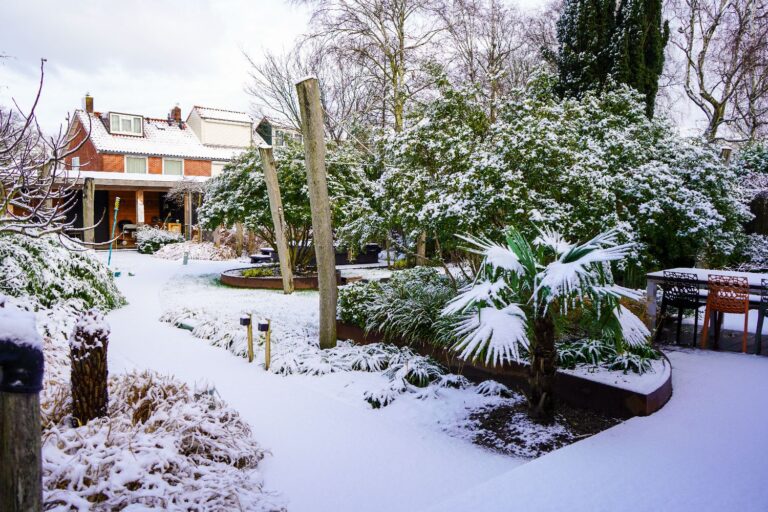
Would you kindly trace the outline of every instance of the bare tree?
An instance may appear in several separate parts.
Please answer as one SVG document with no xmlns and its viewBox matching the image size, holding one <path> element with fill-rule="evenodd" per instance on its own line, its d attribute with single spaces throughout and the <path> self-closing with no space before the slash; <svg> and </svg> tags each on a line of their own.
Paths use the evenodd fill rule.
<svg viewBox="0 0 768 512">
<path fill-rule="evenodd" d="M 68 237 L 71 233 L 83 230 L 73 228 L 75 220 L 68 215 L 77 203 L 76 182 L 69 174 L 64 163 L 65 157 L 77 151 L 82 144 L 74 141 L 87 139 L 87 133 L 82 133 L 86 128 L 71 129 L 73 124 L 68 120 L 65 130 L 60 129 L 57 135 L 46 138 L 37 122 L 35 113 L 42 91 L 44 79 L 44 58 L 41 62 L 40 81 L 34 102 L 26 114 L 17 104 L 14 108 L 0 108 L 0 233 L 15 233 L 33 237 L 54 233 Z"/>
<path fill-rule="evenodd" d="M 734 124 L 734 114 L 739 115 L 739 109 L 749 104 L 757 105 L 764 94 L 764 90 L 751 88 L 746 83 L 750 81 L 751 71 L 756 69 L 755 62 L 765 55 L 766 37 L 766 10 L 768 3 L 764 0 L 675 0 L 671 6 L 677 25 L 677 34 L 671 39 L 683 56 L 683 86 L 688 97 L 706 115 L 707 125 L 703 135 L 711 141 L 721 138 L 718 134 L 720 127 Z M 739 93 L 742 99 L 740 108 L 736 104 Z M 753 92 L 751 99 L 747 89 Z"/>
<path fill-rule="evenodd" d="M 731 114 L 733 128 L 744 137 L 750 140 L 754 140 L 768 135 L 768 10 L 765 2 L 760 5 L 755 5 L 747 20 L 748 25 L 747 30 L 750 50 L 744 57 L 744 77 L 736 89 Z"/>
<path fill-rule="evenodd" d="M 311 19 L 312 32 L 307 39 L 319 41 L 324 49 L 335 54 L 341 63 L 356 63 L 368 78 L 368 83 L 381 86 L 383 92 L 381 100 L 384 121 L 390 121 L 396 131 L 403 130 L 406 107 L 410 99 L 423 90 L 430 83 L 425 78 L 422 64 L 428 59 L 428 51 L 442 27 L 434 13 L 439 2 L 432 0 L 293 0 L 297 3 L 309 5 L 313 8 Z"/>
<path fill-rule="evenodd" d="M 491 120 L 495 118 L 497 98 L 503 95 L 510 87 L 524 84 L 537 66 L 536 50 L 529 47 L 525 30 L 525 19 L 514 7 L 508 6 L 499 0 L 456 0 L 437 10 L 445 27 L 446 39 L 450 53 L 449 61 L 454 62 L 453 71 L 459 80 L 479 85 L 485 91 Z"/>
<path fill-rule="evenodd" d="M 336 54 L 324 51 L 320 46 L 310 43 L 300 45 L 283 54 L 277 54 L 267 51 L 258 62 L 246 54 L 251 69 L 250 74 L 252 81 L 246 88 L 247 92 L 254 97 L 257 109 L 261 115 L 276 118 L 297 130 L 300 129 L 299 109 L 295 91 L 295 83 L 303 76 L 312 75 L 317 77 L 321 84 L 322 96 L 321 100 L 326 114 L 324 120 L 327 135 L 334 141 L 340 141 L 347 135 L 347 131 L 367 118 L 378 103 L 375 98 L 376 92 L 373 84 L 360 67 L 352 63 L 340 63 Z"/>
</svg>

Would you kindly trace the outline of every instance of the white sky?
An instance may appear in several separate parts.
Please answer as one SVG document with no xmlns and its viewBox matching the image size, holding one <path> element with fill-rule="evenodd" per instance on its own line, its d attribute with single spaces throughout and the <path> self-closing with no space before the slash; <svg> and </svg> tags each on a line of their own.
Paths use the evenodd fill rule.
<svg viewBox="0 0 768 512">
<path fill-rule="evenodd" d="M 293 6 L 283 0 L 0 0 L 0 18 L 3 22 L 0 32 L 0 53 L 10 57 L 0 61 L 0 104 L 9 105 L 12 97 L 25 109 L 30 106 L 39 80 L 40 57 L 47 58 L 43 96 L 37 111 L 40 124 L 49 133 L 56 131 L 68 113 L 81 106 L 86 91 L 93 95 L 96 111 L 121 111 L 163 118 L 177 102 L 181 107 L 184 118 L 194 105 L 251 111 L 251 100 L 243 89 L 248 79 L 243 50 L 257 57 L 265 47 L 276 51 L 289 48 L 307 28 L 308 14 L 306 8 Z M 517 0 L 527 8 L 542 5 L 545 0 Z"/>
</svg>

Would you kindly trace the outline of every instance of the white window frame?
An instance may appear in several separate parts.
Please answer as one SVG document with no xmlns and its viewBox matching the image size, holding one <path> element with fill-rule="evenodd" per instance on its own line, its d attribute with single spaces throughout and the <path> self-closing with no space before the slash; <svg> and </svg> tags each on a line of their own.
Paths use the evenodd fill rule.
<svg viewBox="0 0 768 512">
<path fill-rule="evenodd" d="M 144 125 L 142 116 L 130 114 L 125 114 L 110 112 L 109 115 L 109 129 L 110 133 L 134 136 L 143 136 L 144 132 L 143 131 Z M 131 119 L 132 126 L 137 118 L 139 121 L 139 132 L 133 131 L 124 131 L 121 126 L 124 119 Z M 113 123 L 113 118 L 117 118 L 117 123 Z M 113 125 L 116 124 L 117 128 Z"/>
<path fill-rule="evenodd" d="M 124 172 L 127 174 L 148 174 L 148 159 L 146 156 L 128 155 L 124 155 Z M 128 158 L 143 159 L 145 164 L 144 167 L 144 172 L 142 173 L 129 172 L 127 164 Z"/>
<path fill-rule="evenodd" d="M 169 174 L 167 175 L 178 176 L 184 176 L 185 163 L 184 159 L 178 158 L 163 158 L 162 161 L 162 174 L 166 176 L 166 161 L 170 161 L 181 162 L 181 173 L 179 174 Z"/>
<path fill-rule="evenodd" d="M 70 169 L 74 171 L 79 171 L 80 169 L 80 156 L 76 156 L 71 158 L 71 160 Z"/>
</svg>

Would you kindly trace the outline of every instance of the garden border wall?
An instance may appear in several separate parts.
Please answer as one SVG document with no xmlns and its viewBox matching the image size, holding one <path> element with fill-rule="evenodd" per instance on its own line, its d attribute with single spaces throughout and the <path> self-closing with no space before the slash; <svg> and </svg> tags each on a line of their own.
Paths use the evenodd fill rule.
<svg viewBox="0 0 768 512">
<path fill-rule="evenodd" d="M 259 289 L 283 289 L 282 276 L 246 277 L 242 276 L 239 272 L 253 267 L 244 267 L 242 268 L 232 269 L 225 271 L 220 274 L 220 282 L 225 285 L 242 288 Z M 307 276 L 300 276 L 294 275 L 294 290 L 318 290 L 318 283 L 317 274 Z M 343 284 L 339 273 L 337 270 L 337 285 Z"/>
<path fill-rule="evenodd" d="M 558 372 L 555 379 L 555 390 L 559 399 L 575 407 L 594 410 L 616 417 L 625 418 L 650 415 L 663 407 L 672 395 L 672 369 L 670 364 L 670 371 L 667 379 L 655 390 L 646 394 L 591 380 L 575 375 Z M 528 367 L 516 363 L 500 368 L 470 363 L 460 359 L 447 349 L 426 344 L 421 344 L 410 348 L 423 355 L 430 356 L 454 373 L 461 374 L 471 381 L 477 383 L 491 379 L 508 386 L 524 390 L 527 386 Z M 385 339 L 380 333 L 365 333 L 362 328 L 337 320 L 337 338 L 343 340 L 349 339 L 361 344 L 381 342 Z M 402 346 L 406 343 L 395 343 Z"/>
</svg>

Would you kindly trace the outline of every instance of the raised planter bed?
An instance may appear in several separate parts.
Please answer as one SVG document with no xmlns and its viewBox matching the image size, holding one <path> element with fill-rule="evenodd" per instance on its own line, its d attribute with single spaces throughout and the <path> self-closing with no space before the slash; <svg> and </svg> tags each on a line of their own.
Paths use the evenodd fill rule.
<svg viewBox="0 0 768 512">
<path fill-rule="evenodd" d="M 584 370 L 559 370 L 555 379 L 555 388 L 558 398 L 575 407 L 596 410 L 615 417 L 624 418 L 649 415 L 661 409 L 672 395 L 671 365 L 664 359 L 657 366 L 657 374 L 652 374 L 639 385 L 633 385 L 621 382 L 620 372 L 615 372 L 614 379 L 605 378 L 605 373 L 591 375 Z M 416 352 L 432 357 L 454 373 L 460 374 L 477 383 L 490 379 L 497 381 L 508 386 L 525 389 L 527 385 L 528 366 L 522 364 L 512 363 L 503 367 L 492 367 L 467 362 L 456 357 L 453 352 L 443 348 L 424 344 L 410 347 Z M 337 320 L 337 338 L 353 340 L 357 343 L 366 344 L 384 341 L 380 333 L 365 333 L 363 329 Z"/>
<path fill-rule="evenodd" d="M 244 268 L 232 269 L 221 273 L 220 278 L 220 283 L 230 286 L 242 288 L 261 289 L 282 289 L 283 287 L 281 276 L 246 277 L 242 275 L 242 271 L 254 267 L 246 267 Z M 311 274 L 305 275 L 294 276 L 294 289 L 299 290 L 318 290 L 318 279 L 316 274 Z M 343 280 L 338 270 L 336 276 L 338 285 L 344 284 Z"/>
</svg>

